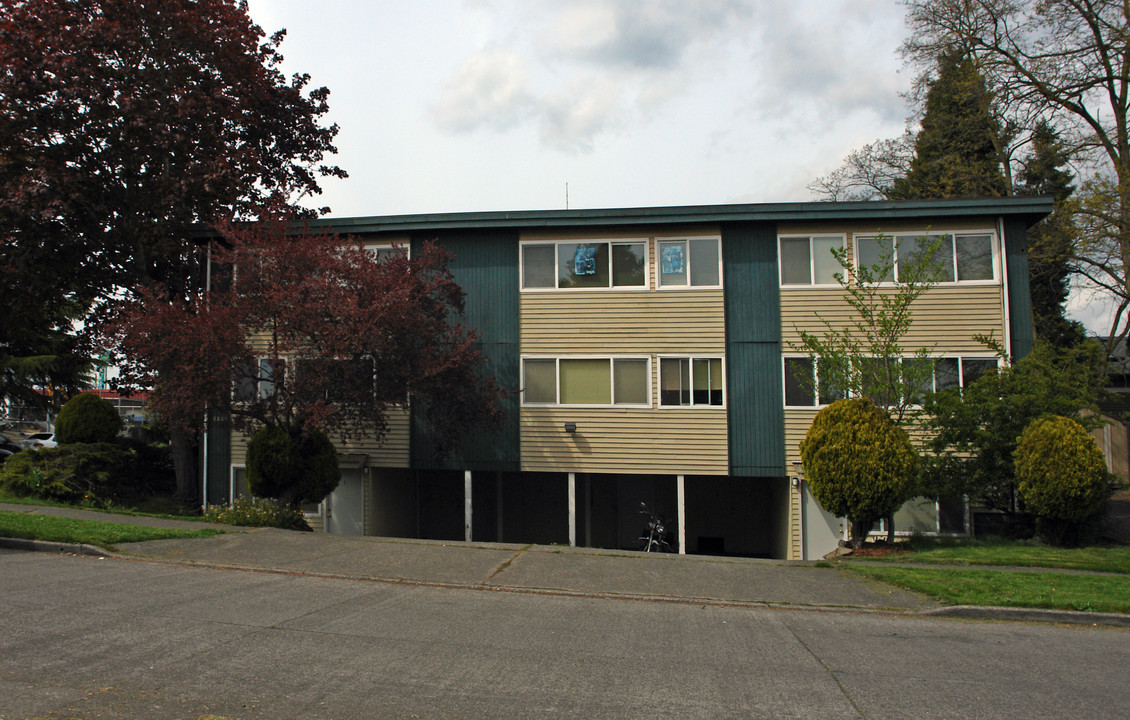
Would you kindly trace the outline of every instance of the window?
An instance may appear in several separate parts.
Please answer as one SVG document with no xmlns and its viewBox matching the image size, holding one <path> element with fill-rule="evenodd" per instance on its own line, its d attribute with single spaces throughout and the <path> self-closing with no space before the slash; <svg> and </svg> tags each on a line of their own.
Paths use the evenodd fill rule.
<svg viewBox="0 0 1130 720">
<path fill-rule="evenodd" d="M 922 359 L 906 357 L 894 359 L 896 377 L 889 379 L 895 382 L 904 381 L 903 369 L 916 363 L 933 364 L 933 373 L 925 373 L 926 379 L 917 391 L 911 390 L 916 396 L 912 401 L 919 405 L 926 393 L 967 386 L 985 373 L 998 367 L 998 359 L 983 357 L 943 357 Z M 785 356 L 783 360 L 785 401 L 785 407 L 813 407 L 826 405 L 846 397 L 847 393 L 841 388 L 832 387 L 821 374 L 822 358 L 817 358 L 815 365 L 812 358 L 804 356 Z M 859 370 L 871 376 L 871 382 L 885 385 L 888 381 L 885 377 L 892 372 L 890 365 L 876 358 L 865 358 Z M 870 398 L 879 406 L 885 405 L 890 399 L 879 394 Z"/>
<path fill-rule="evenodd" d="M 238 364 L 235 369 L 233 400 L 237 402 L 250 402 L 256 399 L 265 399 L 274 395 L 276 371 L 281 375 L 285 367 L 285 360 L 279 359 L 276 364 L 269 358 L 263 357 L 247 362 Z"/>
<path fill-rule="evenodd" d="M 526 405 L 553 405 L 596 406 L 605 405 L 650 406 L 650 358 L 620 357 L 587 358 L 524 358 L 522 362 L 523 380 L 522 402 Z"/>
<path fill-rule="evenodd" d="M 784 373 L 785 405 L 792 407 L 809 407 L 826 405 L 846 397 L 846 393 L 842 389 L 831 386 L 822 375 L 821 370 L 822 361 L 818 358 L 815 363 L 811 357 L 786 357 L 784 359 Z"/>
<path fill-rule="evenodd" d="M 924 259 L 929 249 L 936 244 L 937 248 L 934 257 L 938 263 L 940 272 L 939 281 L 944 283 L 961 282 L 990 281 L 995 280 L 994 237 L 989 233 L 964 233 L 958 234 L 919 233 L 915 234 L 901 234 L 894 236 L 856 237 L 855 242 L 858 267 L 872 267 L 885 260 L 893 263 L 894 268 L 883 277 L 874 279 L 880 282 L 906 281 L 910 279 L 913 268 Z"/>
<path fill-rule="evenodd" d="M 612 241 L 527 243 L 521 245 L 522 289 L 645 289 L 647 285 L 647 240 L 613 240 Z"/>
<path fill-rule="evenodd" d="M 840 285 L 835 277 L 837 273 L 843 274 L 844 269 L 831 251 L 843 248 L 843 236 L 828 236 L 781 237 L 779 242 L 780 254 L 780 281 L 782 285 Z"/>
<path fill-rule="evenodd" d="M 388 258 L 398 255 L 408 255 L 408 246 L 404 245 L 394 245 L 390 243 L 365 243 L 365 250 L 370 253 L 378 263 Z"/>
<path fill-rule="evenodd" d="M 304 358 L 296 361 L 295 366 L 296 374 L 295 378 L 296 388 L 307 401 L 322 399 L 332 403 L 347 404 L 357 404 L 372 400 L 377 397 L 377 389 L 374 382 L 374 366 L 371 358 L 340 359 L 324 358 Z M 386 401 L 395 402 L 404 402 L 402 391 Z"/>
<path fill-rule="evenodd" d="M 715 237 L 669 240 L 659 240 L 658 245 L 658 263 L 659 284 L 661 288 L 698 287 L 716 287 L 721 285 L 720 254 L 720 239 Z"/>
<path fill-rule="evenodd" d="M 721 358 L 682 358 L 660 358 L 660 404 L 667 407 L 690 406 L 724 406 L 723 390 L 724 384 Z"/>
</svg>

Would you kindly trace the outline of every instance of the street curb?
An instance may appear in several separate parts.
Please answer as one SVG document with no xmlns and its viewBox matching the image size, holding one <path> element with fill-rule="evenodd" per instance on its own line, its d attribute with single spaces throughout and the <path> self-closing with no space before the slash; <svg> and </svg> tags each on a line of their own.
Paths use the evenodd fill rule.
<svg viewBox="0 0 1130 720">
<path fill-rule="evenodd" d="M 8 549 L 41 552 L 63 553 L 76 555 L 97 556 L 107 556 L 113 554 L 102 548 L 87 544 L 24 539 L 20 538 L 6 538 L 0 537 L 0 549 Z"/>
<path fill-rule="evenodd" d="M 1005 621 L 1034 622 L 1115 627 L 1130 627 L 1130 615 L 1111 613 L 990 606 L 980 606 L 960 605 L 920 611 L 916 614 L 929 617 L 946 617 L 966 619 L 979 619 Z"/>
</svg>

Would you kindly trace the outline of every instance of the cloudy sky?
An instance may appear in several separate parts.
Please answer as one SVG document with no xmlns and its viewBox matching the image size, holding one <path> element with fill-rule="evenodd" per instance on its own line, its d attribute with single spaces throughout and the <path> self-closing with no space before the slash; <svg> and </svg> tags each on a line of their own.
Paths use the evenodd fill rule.
<svg viewBox="0 0 1130 720">
<path fill-rule="evenodd" d="M 809 182 L 836 167 L 847 152 L 865 142 L 902 133 L 907 108 L 899 93 L 910 83 L 894 51 L 904 35 L 902 8 L 891 0 L 328 0 L 250 0 L 251 17 L 268 32 L 286 27 L 286 71 L 310 73 L 313 84 L 330 88 L 331 120 L 340 126 L 338 163 L 351 174 L 348 180 L 326 184 L 324 200 L 335 217 L 430 212 L 561 208 L 579 208 L 810 200 Z"/>
<path fill-rule="evenodd" d="M 443 212 L 680 205 L 813 200 L 808 184 L 834 169 L 853 148 L 902 133 L 909 108 L 901 95 L 913 79 L 895 52 L 905 34 L 903 8 L 894 0 L 375 0 L 249 0 L 251 16 L 267 33 L 286 28 L 284 71 L 310 73 L 312 85 L 330 88 L 330 121 L 340 125 L 337 162 L 351 177 L 324 183 L 325 194 L 310 204 L 331 206 L 333 217 Z M 1071 314 L 1099 330 L 1109 309 L 1100 299 L 1076 294 Z"/>
</svg>

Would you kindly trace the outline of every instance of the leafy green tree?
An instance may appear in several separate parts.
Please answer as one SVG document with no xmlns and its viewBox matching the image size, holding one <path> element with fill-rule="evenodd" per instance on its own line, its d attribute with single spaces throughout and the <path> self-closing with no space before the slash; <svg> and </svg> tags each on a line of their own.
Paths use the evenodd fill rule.
<svg viewBox="0 0 1130 720">
<path fill-rule="evenodd" d="M 1016 511 L 1016 471 L 1014 459 L 1018 438 L 1031 421 L 1046 414 L 1073 418 L 1088 428 L 1099 427 L 1098 403 L 1106 381 L 1104 351 L 1097 342 L 1089 341 L 1073 348 L 1057 349 L 1039 339 L 1031 353 L 1013 364 L 983 375 L 962 389 L 950 389 L 927 396 L 922 417 L 931 453 L 926 458 L 921 494 L 937 497 L 965 496 L 1002 511 Z"/>
<path fill-rule="evenodd" d="M 816 313 L 824 327 L 822 334 L 799 331 L 800 343 L 792 345 L 792 349 L 805 352 L 818 370 L 819 379 L 803 373 L 795 378 L 824 397 L 841 398 L 849 396 L 869 398 L 898 424 L 909 422 L 912 409 L 920 402 L 923 387 L 932 387 L 933 366 L 930 356 L 933 347 L 919 347 L 912 350 L 904 343 L 914 324 L 914 302 L 938 282 L 942 272 L 939 238 L 903 238 L 898 242 L 890 236 L 880 236 L 875 240 L 883 248 L 874 264 L 855 267 L 847 248 L 832 250 L 843 271 L 835 275 L 843 290 L 843 299 L 853 310 L 852 322 L 840 325 Z"/>
<path fill-rule="evenodd" d="M 1029 229 L 1028 236 L 1030 284 L 1036 335 L 1059 347 L 1076 345 L 1085 339 L 1086 333 L 1081 324 L 1064 317 L 1064 307 L 1070 290 L 1071 256 L 1077 234 L 1073 218 L 1074 206 L 1070 199 L 1075 190 L 1073 173 L 1067 168 L 1070 157 L 1059 138 L 1059 134 L 1047 121 L 1041 121 L 1032 135 L 1032 151 L 1019 174 L 1018 194 L 1054 196 L 1056 207 L 1052 214 Z"/>
<path fill-rule="evenodd" d="M 892 199 L 922 199 L 968 197 L 998 197 L 1010 194 L 1008 184 L 1002 172 L 1002 135 L 1000 125 L 992 111 L 993 99 L 974 60 L 961 51 L 951 49 L 939 57 L 937 76 L 927 92 L 921 126 L 915 141 L 915 151 L 905 176 L 894 181 L 889 194 Z"/>
<path fill-rule="evenodd" d="M 906 432 L 896 425 L 884 411 L 865 398 L 839 400 L 818 412 L 799 448 L 806 478 L 815 498 L 826 511 L 847 518 L 851 526 L 851 543 L 854 548 L 861 545 L 876 520 L 889 516 L 910 497 L 917 481 L 920 462 Z"/>
<path fill-rule="evenodd" d="M 1019 493 L 1027 509 L 1037 516 L 1038 530 L 1044 539 L 1054 544 L 1076 544 L 1082 537 L 1081 528 L 1098 513 L 1107 496 L 1109 477 L 1104 458 L 1095 441 L 1083 426 L 1073 419 L 1059 416 L 1045 416 L 1032 421 L 1019 438 L 1014 457 Z"/>
</svg>

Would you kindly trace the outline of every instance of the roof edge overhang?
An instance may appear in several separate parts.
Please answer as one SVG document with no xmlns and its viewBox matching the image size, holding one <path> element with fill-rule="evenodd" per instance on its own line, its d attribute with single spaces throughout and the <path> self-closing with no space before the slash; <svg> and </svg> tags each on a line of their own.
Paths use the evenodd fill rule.
<svg viewBox="0 0 1130 720">
<path fill-rule="evenodd" d="M 1009 217 L 1021 219 L 1028 225 L 1034 224 L 1054 210 L 1054 201 L 1050 196 L 892 201 L 775 203 L 624 208 L 446 213 L 334 218 L 322 218 L 311 222 L 309 226 L 340 233 L 400 233 L 418 231 L 450 230 L 603 227 L 704 223 L 821 221 L 868 221 L 910 219 L 924 217 Z"/>
</svg>

